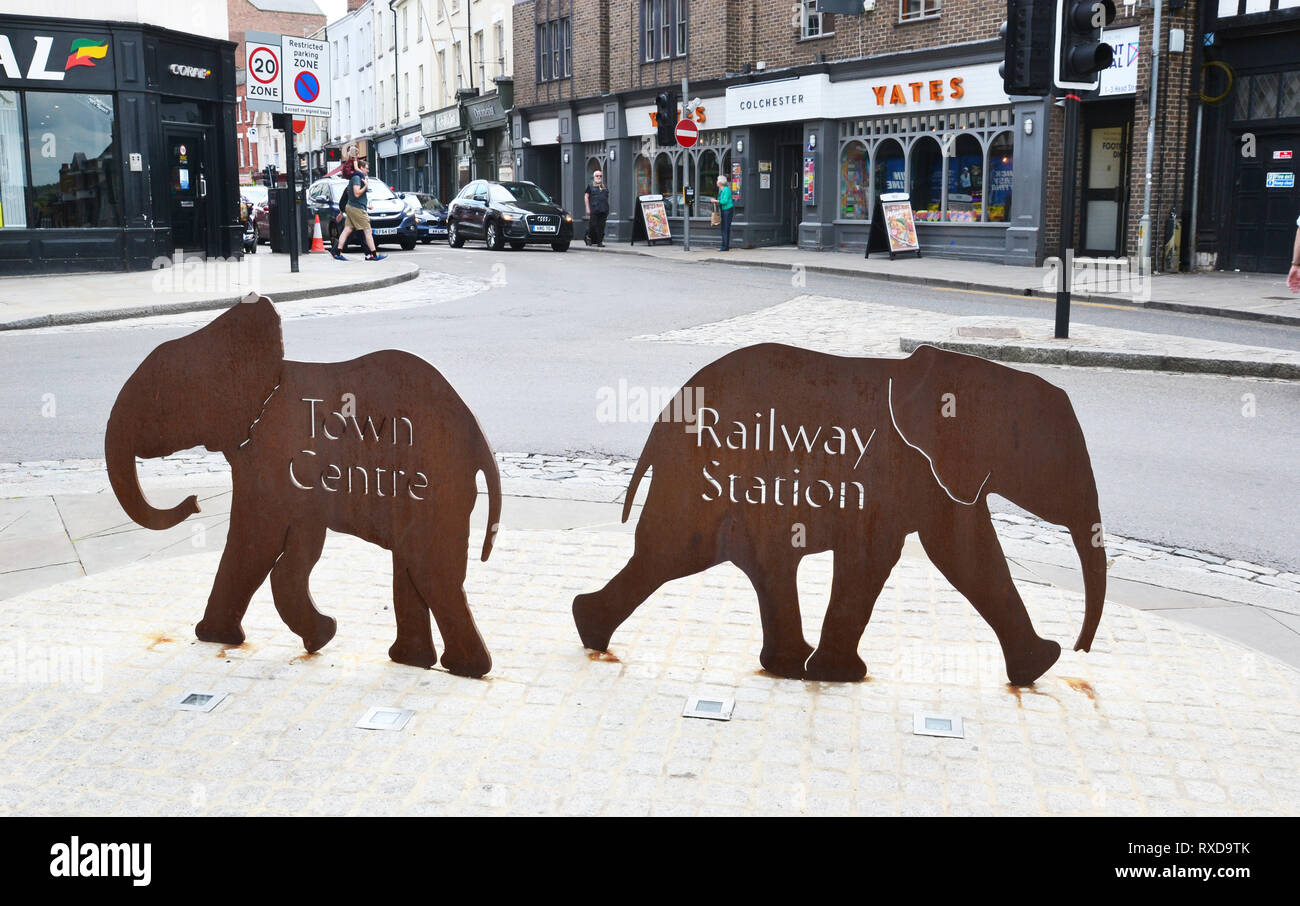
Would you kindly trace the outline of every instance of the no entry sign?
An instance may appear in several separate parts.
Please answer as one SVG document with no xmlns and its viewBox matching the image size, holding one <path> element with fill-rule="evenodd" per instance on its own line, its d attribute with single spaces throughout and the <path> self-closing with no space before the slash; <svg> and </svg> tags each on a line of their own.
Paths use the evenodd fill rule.
<svg viewBox="0 0 1300 906">
<path fill-rule="evenodd" d="M 677 123 L 675 132 L 677 143 L 682 147 L 690 148 L 698 141 L 698 128 L 694 122 L 690 120 L 683 119 Z"/>
</svg>

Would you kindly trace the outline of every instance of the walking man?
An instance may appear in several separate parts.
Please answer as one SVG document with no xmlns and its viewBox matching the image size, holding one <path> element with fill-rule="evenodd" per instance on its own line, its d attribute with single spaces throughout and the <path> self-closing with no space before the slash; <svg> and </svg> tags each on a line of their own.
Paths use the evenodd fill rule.
<svg viewBox="0 0 1300 906">
<path fill-rule="evenodd" d="M 718 194 L 717 199 L 721 215 L 721 240 L 720 251 L 729 251 L 731 225 L 734 212 L 734 204 L 732 198 L 732 192 L 727 178 L 723 175 L 719 175 L 717 179 Z"/>
<path fill-rule="evenodd" d="M 377 253 L 371 228 L 367 205 L 368 177 L 368 161 L 364 158 L 358 158 L 355 163 L 355 173 L 344 190 L 344 194 L 347 198 L 347 205 L 344 209 L 346 223 L 339 237 L 338 246 L 334 253 L 334 257 L 339 260 L 346 260 L 341 251 L 346 245 L 348 239 L 353 230 L 361 230 L 368 250 L 364 260 L 374 261 L 383 260 L 387 255 Z"/>
<path fill-rule="evenodd" d="M 589 246 L 604 247 L 603 239 L 609 210 L 609 193 L 603 182 L 603 173 L 598 169 L 592 175 L 593 182 L 586 187 L 584 197 L 589 225 L 583 241 Z"/>
</svg>

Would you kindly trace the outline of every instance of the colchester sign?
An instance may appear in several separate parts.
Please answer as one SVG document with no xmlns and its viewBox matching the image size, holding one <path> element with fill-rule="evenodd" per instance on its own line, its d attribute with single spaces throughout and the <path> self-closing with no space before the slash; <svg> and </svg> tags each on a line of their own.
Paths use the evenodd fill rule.
<svg viewBox="0 0 1300 906">
<path fill-rule="evenodd" d="M 990 518 L 986 497 L 994 493 L 1049 521 L 1067 527 L 1083 567 L 1086 607 L 1075 649 L 1089 650 L 1101 616 L 1106 583 L 1106 561 L 1095 484 L 1084 437 L 1066 393 L 1036 376 L 970 356 L 922 346 L 906 359 L 850 358 L 774 344 L 744 348 L 716 360 L 684 383 L 708 403 L 697 406 L 690 424 L 664 419 L 653 425 L 626 495 L 622 520 L 627 521 L 638 487 L 652 467 L 650 486 L 637 524 L 633 557 L 601 590 L 575 597 L 572 616 L 587 648 L 605 652 L 614 631 L 662 584 L 730 561 L 748 576 L 757 595 L 763 633 L 760 663 L 770 674 L 811 680 L 856 681 L 867 674 L 857 649 L 871 612 L 909 533 L 917 532 L 928 557 L 989 624 L 1001 644 L 1008 679 L 1017 686 L 1031 683 L 1057 662 L 1060 645 L 1038 636 L 1016 590 Z M 834 583 L 816 650 L 803 637 L 796 579 L 801 558 L 834 550 Z"/>
<path fill-rule="evenodd" d="M 395 662 L 428 668 L 439 662 L 431 636 L 430 611 L 443 638 L 442 666 L 454 674 L 477 677 L 488 673 L 492 659 L 475 626 L 463 589 L 471 514 L 477 498 L 476 473 L 484 474 L 489 497 L 488 526 L 481 557 L 488 559 L 500 513 L 500 480 L 493 453 L 473 413 L 432 365 L 409 353 L 389 349 L 337 364 L 285 361 L 280 321 L 271 299 L 254 294 L 190 335 L 159 345 L 120 390 L 109 419 L 105 442 L 107 468 L 114 493 L 129 517 L 150 530 L 169 529 L 200 509 L 193 495 L 166 511 L 152 506 L 140 487 L 134 460 L 164 456 L 200 444 L 225 456 L 234 470 L 229 534 L 197 636 L 202 641 L 238 646 L 245 640 L 241 622 L 253 594 L 269 576 L 275 608 L 309 653 L 320 649 L 335 636 L 336 620 L 319 612 L 307 585 L 329 529 L 353 535 L 393 551 L 395 641 L 388 654 Z"/>
</svg>

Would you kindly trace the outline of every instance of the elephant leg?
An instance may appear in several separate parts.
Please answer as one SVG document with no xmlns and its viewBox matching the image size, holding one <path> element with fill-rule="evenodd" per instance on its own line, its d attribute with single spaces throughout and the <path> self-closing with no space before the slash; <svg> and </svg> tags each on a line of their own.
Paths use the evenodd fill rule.
<svg viewBox="0 0 1300 906">
<path fill-rule="evenodd" d="M 410 570 L 418 590 L 432 612 L 442 636 L 444 648 L 441 665 L 450 672 L 459 676 L 480 677 L 491 671 L 492 660 L 473 619 L 463 587 L 467 569 L 467 552 L 469 537 L 469 518 L 466 514 L 462 529 L 446 540 Z"/>
<path fill-rule="evenodd" d="M 245 639 L 241 624 L 252 596 L 265 580 L 284 547 L 286 533 L 283 526 L 236 500 L 232 508 L 227 540 L 203 618 L 196 626 L 196 635 L 199 640 L 230 645 L 241 645 Z"/>
<path fill-rule="evenodd" d="M 336 630 L 336 620 L 318 612 L 309 590 L 309 575 L 321 554 L 327 531 L 322 524 L 307 527 L 291 526 L 286 537 L 284 552 L 276 562 L 270 574 L 274 604 L 283 621 L 293 632 L 301 637 L 308 653 L 318 651 L 334 637 Z"/>
<path fill-rule="evenodd" d="M 757 593 L 764 640 L 760 661 L 764 669 L 776 675 L 793 678 L 804 678 L 805 665 L 813 650 L 803 636 L 796 578 L 799 558 L 784 550 L 770 550 L 765 554 L 760 554 L 752 565 L 742 566 Z"/>
<path fill-rule="evenodd" d="M 953 586 L 967 598 L 994 631 L 1002 647 L 1009 681 L 1016 686 L 1030 685 L 1057 661 L 1061 646 L 1037 635 L 1012 579 L 985 502 L 981 501 L 974 506 L 947 506 L 934 521 L 919 531 L 920 540 L 929 557 Z"/>
<path fill-rule="evenodd" d="M 696 533 L 687 534 L 683 547 L 683 533 L 653 520 L 648 522 L 644 515 L 637 528 L 635 550 L 629 562 L 599 591 L 575 596 L 572 608 L 576 628 L 585 647 L 598 651 L 607 651 L 612 634 L 650 595 L 667 582 L 700 572 L 719 562 L 714 537 Z"/>
<path fill-rule="evenodd" d="M 393 593 L 396 624 L 396 638 L 389 650 L 389 657 L 396 662 L 422 668 L 431 668 L 437 664 L 437 656 L 432 637 L 429 606 L 416 585 L 412 569 L 414 558 L 393 553 Z"/>
<path fill-rule="evenodd" d="M 901 554 L 905 535 L 891 537 L 882 532 L 873 531 L 868 534 L 871 546 L 868 550 L 839 548 L 835 549 L 832 589 L 817 648 L 807 663 L 805 677 L 812 680 L 857 682 L 867 675 L 867 667 L 858 654 L 858 646 L 881 590 Z"/>
</svg>

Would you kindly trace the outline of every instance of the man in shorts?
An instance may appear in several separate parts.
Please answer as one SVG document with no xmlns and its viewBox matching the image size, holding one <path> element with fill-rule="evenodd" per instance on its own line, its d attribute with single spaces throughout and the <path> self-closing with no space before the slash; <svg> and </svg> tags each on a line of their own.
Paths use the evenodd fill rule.
<svg viewBox="0 0 1300 906">
<path fill-rule="evenodd" d="M 365 158 L 358 158 L 355 163 L 355 173 L 344 190 L 347 203 L 343 210 L 346 222 L 338 240 L 338 246 L 334 251 L 334 257 L 339 260 L 346 260 L 340 251 L 344 248 L 353 230 L 361 231 L 369 251 L 365 256 L 366 260 L 374 261 L 383 260 L 387 255 L 377 253 L 367 208 L 368 162 Z"/>
</svg>

